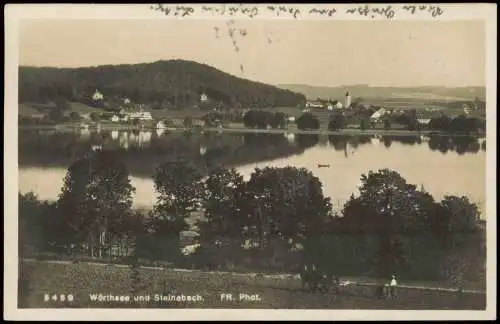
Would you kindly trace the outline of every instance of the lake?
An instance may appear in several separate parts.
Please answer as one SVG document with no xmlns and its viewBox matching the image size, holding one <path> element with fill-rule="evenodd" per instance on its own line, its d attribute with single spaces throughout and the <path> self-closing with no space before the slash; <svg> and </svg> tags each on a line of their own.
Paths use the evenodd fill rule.
<svg viewBox="0 0 500 324">
<path fill-rule="evenodd" d="M 136 192 L 133 206 L 147 208 L 154 204 L 156 196 L 152 179 L 156 166 L 166 160 L 182 158 L 192 161 L 205 173 L 212 166 L 221 164 L 230 167 L 235 167 L 247 180 L 255 168 L 268 166 L 281 167 L 288 166 L 305 167 L 321 180 L 325 196 L 331 197 L 334 209 L 339 210 L 352 193 L 356 194 L 361 175 L 384 168 L 392 169 L 400 173 L 408 182 L 424 188 L 438 200 L 447 195 L 466 195 L 484 211 L 486 192 L 486 143 L 484 138 L 432 136 L 377 136 L 359 135 L 355 136 L 337 135 L 326 136 L 318 135 L 269 134 L 216 132 L 193 133 L 187 134 L 179 132 L 171 133 L 163 131 L 106 131 L 94 132 L 86 130 L 75 132 L 63 132 L 52 130 L 19 130 L 19 189 L 22 194 L 33 190 L 41 200 L 55 200 L 60 192 L 67 167 L 74 161 L 91 152 L 93 147 L 113 150 L 126 161 Z M 330 167 L 318 167 L 319 163 Z"/>
</svg>

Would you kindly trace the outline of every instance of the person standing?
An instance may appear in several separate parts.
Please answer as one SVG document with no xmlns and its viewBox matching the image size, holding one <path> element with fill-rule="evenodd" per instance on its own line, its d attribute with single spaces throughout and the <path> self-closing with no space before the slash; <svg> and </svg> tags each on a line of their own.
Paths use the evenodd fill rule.
<svg viewBox="0 0 500 324">
<path fill-rule="evenodd" d="M 392 275 L 392 279 L 390 283 L 390 295 L 391 299 L 396 296 L 396 291 L 397 281 L 395 275 Z"/>
</svg>

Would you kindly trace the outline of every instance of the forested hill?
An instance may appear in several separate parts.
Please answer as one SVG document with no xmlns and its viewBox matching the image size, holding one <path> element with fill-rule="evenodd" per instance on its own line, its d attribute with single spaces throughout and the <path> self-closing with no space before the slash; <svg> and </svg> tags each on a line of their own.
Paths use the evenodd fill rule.
<svg viewBox="0 0 500 324">
<path fill-rule="evenodd" d="M 201 94 L 206 94 L 211 102 L 215 102 L 219 105 L 227 105 L 233 108 L 287 106 L 295 106 L 305 100 L 304 95 L 269 85 L 240 78 L 234 76 L 207 65 L 185 60 L 170 60 L 151 63 L 128 65 L 110 65 L 80 68 L 24 67 L 19 67 L 19 101 L 44 103 L 64 98 L 70 101 L 87 101 L 97 89 L 106 98 L 127 98 L 136 103 L 146 104 L 154 108 L 186 108 L 199 104 Z"/>
</svg>

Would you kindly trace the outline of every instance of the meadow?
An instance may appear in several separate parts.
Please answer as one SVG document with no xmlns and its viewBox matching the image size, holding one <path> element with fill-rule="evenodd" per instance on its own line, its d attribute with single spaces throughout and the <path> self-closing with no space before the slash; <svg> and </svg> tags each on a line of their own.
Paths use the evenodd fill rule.
<svg viewBox="0 0 500 324">
<path fill-rule="evenodd" d="M 398 287 L 397 298 L 386 300 L 375 298 L 376 285 L 364 283 L 354 283 L 341 287 L 341 291 L 336 296 L 332 293 L 315 293 L 302 290 L 300 280 L 295 275 L 261 276 L 253 274 L 242 274 L 159 268 L 140 268 L 134 280 L 134 270 L 127 266 L 89 264 L 51 263 L 32 261 L 20 261 L 19 308 L 53 308 L 57 307 L 76 308 L 248 308 L 275 309 L 435 309 L 485 309 L 485 294 L 476 292 L 459 292 L 447 290 L 432 290 L 424 288 L 412 288 Z M 88 295 L 100 293 L 105 295 L 150 296 L 151 301 L 128 302 L 102 302 L 92 301 Z M 155 294 L 201 295 L 204 300 L 196 302 L 156 302 L 152 299 Z M 75 297 L 73 302 L 51 301 L 44 302 L 44 294 L 71 294 Z M 239 293 L 259 296 L 261 301 L 238 300 Z M 236 298 L 232 301 L 222 301 L 220 295 L 230 293 Z"/>
</svg>

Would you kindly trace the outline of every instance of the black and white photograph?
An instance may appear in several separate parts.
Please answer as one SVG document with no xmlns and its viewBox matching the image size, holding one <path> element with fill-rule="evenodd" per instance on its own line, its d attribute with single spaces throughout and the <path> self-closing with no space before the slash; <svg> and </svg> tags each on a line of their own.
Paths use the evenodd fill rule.
<svg viewBox="0 0 500 324">
<path fill-rule="evenodd" d="M 10 5 L 6 7 L 6 59 L 4 125 L 5 250 L 4 301 L 18 320 L 23 312 L 38 311 L 35 320 L 50 319 L 60 310 L 100 320 L 130 319 L 129 310 L 146 319 L 151 310 L 162 320 L 170 319 L 169 312 L 188 309 L 200 318 L 275 319 L 278 311 L 293 319 L 314 320 L 316 315 L 298 311 L 318 310 L 318 318 L 334 320 L 345 317 L 372 320 L 385 311 L 399 311 L 387 318 L 419 319 L 419 311 L 452 311 L 440 319 L 494 318 L 496 297 L 496 4 L 350 4 L 274 4 Z M 223 315 L 235 309 L 239 315 Z"/>
</svg>

